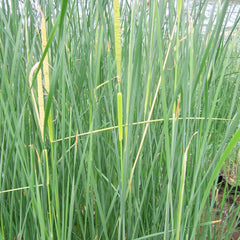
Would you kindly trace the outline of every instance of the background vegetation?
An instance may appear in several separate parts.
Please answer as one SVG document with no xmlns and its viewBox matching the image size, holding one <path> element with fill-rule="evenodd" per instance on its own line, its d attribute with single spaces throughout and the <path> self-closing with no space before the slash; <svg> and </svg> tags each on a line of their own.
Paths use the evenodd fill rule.
<svg viewBox="0 0 240 240">
<path fill-rule="evenodd" d="M 121 1 L 118 7 L 118 1 L 92 0 L 47 1 L 11 1 L 0 2 L 0 144 L 0 239 L 221 239 L 229 239 L 231 234 L 236 230 L 239 207 L 227 215 L 228 221 L 219 221 L 217 230 L 213 213 L 218 174 L 240 138 L 239 121 L 239 83 L 239 32 L 237 27 L 239 13 L 231 30 L 224 31 L 231 11 L 227 11 L 228 1 L 216 2 L 207 23 L 206 19 L 207 1 L 197 4 L 195 0 L 191 9 L 181 1 Z M 223 213 L 223 207 L 218 215 L 220 220 Z M 208 199 L 211 191 L 214 197 Z"/>
</svg>

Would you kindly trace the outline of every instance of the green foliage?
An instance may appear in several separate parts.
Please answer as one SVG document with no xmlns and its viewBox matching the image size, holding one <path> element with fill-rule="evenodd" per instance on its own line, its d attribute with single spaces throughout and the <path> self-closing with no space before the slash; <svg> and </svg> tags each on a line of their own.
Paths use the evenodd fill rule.
<svg viewBox="0 0 240 240">
<path fill-rule="evenodd" d="M 209 201 L 210 191 L 215 189 L 218 175 L 240 139 L 239 120 L 239 97 L 239 31 L 236 24 L 226 31 L 226 23 L 228 2 L 214 4 L 208 23 L 204 25 L 207 2 L 196 4 L 188 11 L 182 1 L 178 0 L 175 7 L 172 1 L 159 0 L 145 1 L 120 1 L 114 12 L 114 2 L 104 0 L 92 1 L 53 1 L 45 0 L 39 5 L 46 19 L 47 45 L 42 49 L 41 15 L 37 7 L 37 1 L 3 1 L 0 5 L 0 204 L 0 239 L 195 239 L 219 239 L 215 232 L 214 218 L 212 214 L 214 201 Z M 41 133 L 31 92 L 37 95 L 37 73 L 42 71 L 47 53 L 48 57 L 50 92 L 44 87 L 44 139 Z M 228 229 L 221 236 L 227 240 L 236 227 L 234 221 L 229 228 L 226 222 L 220 222 L 219 229 Z M 32 87 L 28 86 L 31 69 L 38 62 L 38 66 L 33 75 Z M 119 22 L 114 21 L 114 13 L 120 13 Z"/>
</svg>

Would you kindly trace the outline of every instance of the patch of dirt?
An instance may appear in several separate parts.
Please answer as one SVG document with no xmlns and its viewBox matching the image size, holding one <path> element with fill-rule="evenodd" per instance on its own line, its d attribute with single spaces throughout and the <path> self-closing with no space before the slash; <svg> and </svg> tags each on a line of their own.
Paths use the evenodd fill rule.
<svg viewBox="0 0 240 240">
<path fill-rule="evenodd" d="M 213 218 L 214 229 L 212 237 L 214 239 L 225 239 L 236 240 L 240 239 L 240 213 L 239 209 L 240 197 L 240 188 L 238 185 L 234 185 L 230 184 L 227 177 L 221 173 L 218 179 L 218 186 L 215 192 L 210 194 L 210 201 L 214 196 L 214 205 L 212 214 Z M 232 230 L 231 235 L 226 236 L 226 232 L 229 232 L 229 228 Z"/>
</svg>

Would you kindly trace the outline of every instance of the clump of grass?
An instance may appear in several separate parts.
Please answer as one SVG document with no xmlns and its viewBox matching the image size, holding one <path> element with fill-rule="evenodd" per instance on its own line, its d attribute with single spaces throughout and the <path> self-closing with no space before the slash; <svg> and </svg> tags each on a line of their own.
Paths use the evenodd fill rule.
<svg viewBox="0 0 240 240">
<path fill-rule="evenodd" d="M 213 237 L 216 220 L 212 214 L 204 214 L 213 212 L 214 200 L 208 201 L 210 192 L 215 191 L 218 175 L 239 142 L 239 60 L 237 43 L 239 36 L 236 23 L 228 33 L 226 29 L 226 20 L 228 16 L 228 1 L 215 3 L 206 26 L 204 26 L 207 8 L 207 1 L 196 3 L 188 10 L 183 1 L 150 1 L 79 1 L 54 2 L 46 0 L 39 5 L 30 1 L 1 2 L 0 19 L 0 118 L 1 147 L 0 158 L 0 239 L 179 239 L 208 239 Z M 225 222 L 221 222 L 222 229 L 226 229 L 221 235 L 227 239 L 235 227 L 233 222 L 229 228 Z"/>
</svg>

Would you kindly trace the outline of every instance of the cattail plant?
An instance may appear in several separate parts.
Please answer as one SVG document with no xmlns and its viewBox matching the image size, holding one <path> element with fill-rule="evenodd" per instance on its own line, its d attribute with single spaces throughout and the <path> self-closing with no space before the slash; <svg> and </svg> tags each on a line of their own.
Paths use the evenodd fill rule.
<svg viewBox="0 0 240 240">
<path fill-rule="evenodd" d="M 0 239 L 181 239 L 230 239 L 238 230 L 238 194 L 234 187 L 220 186 L 219 173 L 226 184 L 230 178 L 227 174 L 231 168 L 237 169 L 239 160 L 232 158 L 240 141 L 239 86 L 239 14 L 238 5 L 232 5 L 227 1 L 210 2 L 206 1 L 175 1 L 157 0 L 125 1 L 121 0 L 107 1 L 100 0 L 96 1 L 45 1 L 4 1 L 0 4 L 0 150 Z M 233 25 L 229 28 L 229 17 L 235 17 Z M 227 201 L 231 194 L 233 204 Z M 232 179 L 239 180 L 236 172 Z"/>
</svg>

